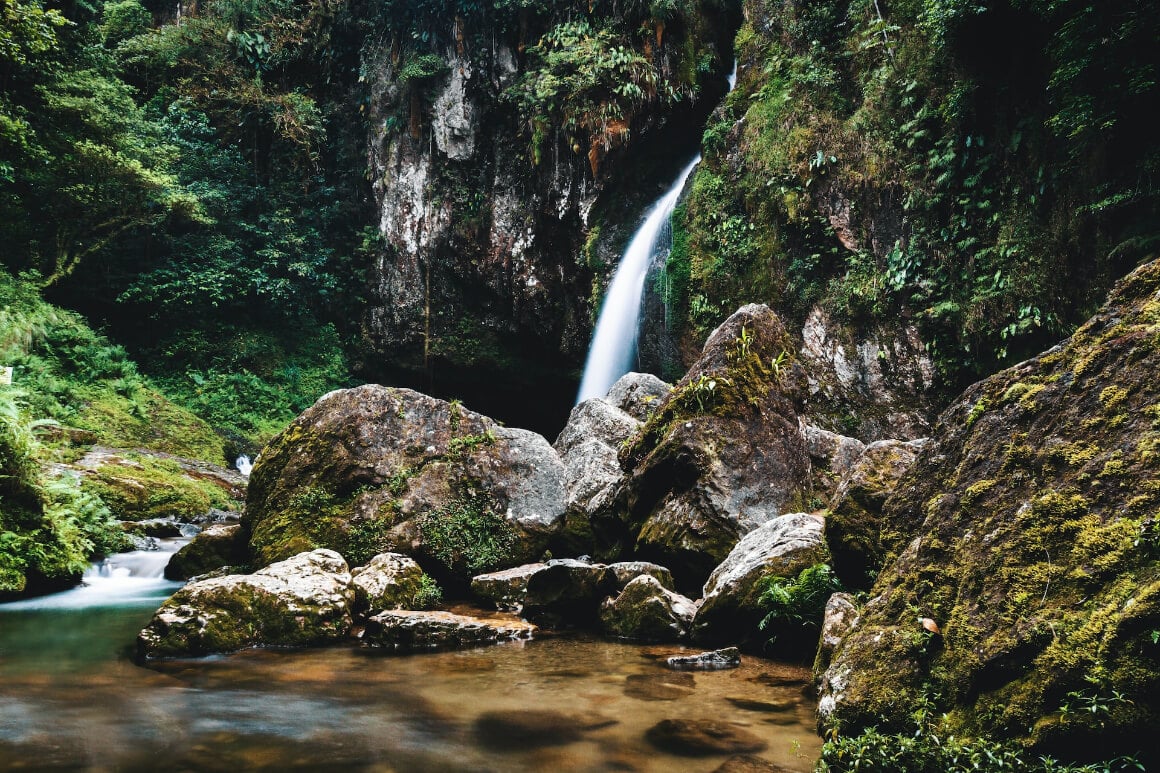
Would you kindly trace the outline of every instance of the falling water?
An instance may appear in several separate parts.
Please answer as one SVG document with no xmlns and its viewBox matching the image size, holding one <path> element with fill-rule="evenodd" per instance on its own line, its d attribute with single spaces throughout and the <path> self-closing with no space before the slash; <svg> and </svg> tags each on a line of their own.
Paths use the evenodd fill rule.
<svg viewBox="0 0 1160 773">
<path fill-rule="evenodd" d="M 685 167 L 669 189 L 654 205 L 626 249 L 605 297 L 589 353 L 576 402 L 605 395 L 614 382 L 632 368 L 636 348 L 644 284 L 652 257 L 657 253 L 658 244 L 687 179 L 701 159 L 699 155 Z M 735 87 L 738 68 L 736 60 L 728 79 L 729 92 Z"/>
<path fill-rule="evenodd" d="M 604 301 L 587 360 L 577 402 L 604 395 L 616 380 L 631 369 L 635 350 L 643 288 L 650 261 L 686 181 L 700 159 L 699 155 L 683 169 L 673 185 L 654 205 L 632 239 L 621 260 Z"/>
<path fill-rule="evenodd" d="M 248 455 L 243 454 L 238 457 L 235 463 L 235 465 L 241 475 L 248 478 L 250 476 L 253 466 Z"/>
</svg>

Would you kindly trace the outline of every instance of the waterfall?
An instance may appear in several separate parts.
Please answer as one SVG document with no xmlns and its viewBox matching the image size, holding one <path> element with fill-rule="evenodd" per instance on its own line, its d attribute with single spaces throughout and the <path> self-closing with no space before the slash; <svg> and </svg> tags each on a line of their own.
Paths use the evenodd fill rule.
<svg viewBox="0 0 1160 773">
<path fill-rule="evenodd" d="M 585 367 L 577 401 L 604 396 L 615 381 L 631 369 L 635 351 L 642 295 L 649 264 L 687 179 L 701 159 L 699 155 L 681 171 L 672 186 L 652 207 L 624 253 L 605 297 Z"/>
<path fill-rule="evenodd" d="M 652 257 L 657 253 L 660 240 L 687 179 L 701 159 L 700 154 L 684 168 L 668 191 L 654 204 L 624 252 L 604 300 L 587 359 L 576 403 L 591 398 L 604 396 L 613 383 L 633 367 L 638 335 L 644 284 Z M 727 79 L 728 91 L 732 91 L 736 84 L 739 63 L 735 60 L 732 70 Z"/>
</svg>

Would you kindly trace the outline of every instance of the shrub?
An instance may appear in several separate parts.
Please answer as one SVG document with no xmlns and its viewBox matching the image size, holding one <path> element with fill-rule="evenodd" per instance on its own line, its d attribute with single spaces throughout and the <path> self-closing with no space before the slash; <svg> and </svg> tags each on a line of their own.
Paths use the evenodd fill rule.
<svg viewBox="0 0 1160 773">
<path fill-rule="evenodd" d="M 453 572 L 473 575 L 499 568 L 510 561 L 517 543 L 517 534 L 513 526 L 487 502 L 477 495 L 456 497 L 444 506 L 426 513 L 419 518 L 418 525 L 426 551 Z"/>
</svg>

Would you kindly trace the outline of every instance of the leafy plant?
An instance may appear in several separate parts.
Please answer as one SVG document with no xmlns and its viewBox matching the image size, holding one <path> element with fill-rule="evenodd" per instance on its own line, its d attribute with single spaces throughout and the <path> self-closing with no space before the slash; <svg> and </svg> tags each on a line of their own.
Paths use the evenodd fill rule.
<svg viewBox="0 0 1160 773">
<path fill-rule="evenodd" d="M 424 573 L 420 578 L 418 587 L 411 600 L 411 608 L 421 610 L 432 609 L 438 606 L 443 600 L 443 591 L 432 577 Z"/>
<path fill-rule="evenodd" d="M 467 494 L 456 497 L 441 507 L 426 512 L 417 519 L 417 525 L 423 541 L 423 550 L 454 572 L 465 572 L 470 576 L 495 569 L 510 563 L 518 542 L 518 535 L 514 527 L 479 494 Z"/>
<path fill-rule="evenodd" d="M 760 629 L 771 633 L 770 642 L 776 641 L 779 635 L 789 632 L 799 633 L 803 629 L 815 630 L 820 627 L 826 602 L 832 594 L 843 590 L 842 586 L 828 564 L 818 564 L 802 570 L 795 578 L 775 577 L 766 578 L 762 581 L 759 605 L 767 612 L 759 624 Z"/>
</svg>

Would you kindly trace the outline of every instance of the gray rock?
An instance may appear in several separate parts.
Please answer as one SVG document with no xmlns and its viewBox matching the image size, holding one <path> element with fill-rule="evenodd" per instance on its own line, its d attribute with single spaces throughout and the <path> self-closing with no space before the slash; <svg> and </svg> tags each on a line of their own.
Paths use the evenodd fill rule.
<svg viewBox="0 0 1160 773">
<path fill-rule="evenodd" d="M 671 572 L 666 567 L 646 561 L 627 561 L 608 564 L 609 570 L 613 573 L 621 590 L 636 578 L 646 575 L 654 578 L 666 589 L 673 590 L 675 586 Z"/>
<path fill-rule="evenodd" d="M 696 603 L 667 589 L 656 579 L 649 575 L 641 575 L 630 582 L 616 598 L 608 598 L 600 609 L 601 624 L 605 633 L 617 637 L 647 641 L 677 641 L 687 637 L 696 611 Z"/>
<path fill-rule="evenodd" d="M 694 622 L 694 638 L 711 641 L 744 638 L 753 634 L 764 613 L 759 603 L 762 580 L 769 577 L 793 578 L 803 569 L 826 561 L 828 556 L 822 536 L 823 523 L 821 518 L 803 512 L 778 517 L 746 535 L 714 571 L 704 586 L 704 599 Z"/>
<path fill-rule="evenodd" d="M 653 745 L 663 751 L 684 756 L 710 756 L 763 751 L 768 744 L 756 735 L 732 723 L 708 719 L 666 719 L 650 728 L 646 733 L 646 739 Z"/>
<path fill-rule="evenodd" d="M 732 669 L 740 666 L 740 650 L 736 647 L 727 647 L 721 649 L 704 652 L 686 656 L 673 656 L 665 659 L 665 666 L 675 670 L 688 671 L 708 671 Z"/>
<path fill-rule="evenodd" d="M 826 430 L 801 420 L 800 429 L 811 459 L 814 476 L 815 494 L 822 493 L 827 500 L 832 496 L 841 480 L 852 468 L 861 456 L 867 446 L 859 440 Z"/>
<path fill-rule="evenodd" d="M 525 599 L 524 612 L 531 617 L 559 622 L 582 623 L 595 619 L 602 599 L 616 590 L 616 578 L 606 565 L 590 563 L 574 559 L 550 560 L 546 567 L 535 573 L 528 580 Z"/>
<path fill-rule="evenodd" d="M 368 619 L 361 639 L 367 645 L 403 651 L 473 647 L 508 640 L 531 639 L 537 629 L 533 624 L 512 616 L 502 617 L 497 614 L 485 618 L 438 611 L 386 610 Z"/>
<path fill-rule="evenodd" d="M 597 440 L 616 449 L 640 427 L 640 421 L 619 408 L 599 398 L 592 398 L 584 401 L 575 406 L 570 413 L 567 423 L 552 446 L 562 458 L 566 458 L 570 451 L 582 443 Z"/>
<path fill-rule="evenodd" d="M 483 574 L 472 578 L 471 591 L 478 598 L 493 603 L 497 609 L 517 612 L 521 610 L 524 604 L 528 581 L 532 575 L 546 567 L 545 563 L 532 563 L 501 571 Z"/>
<path fill-rule="evenodd" d="M 852 596 L 847 593 L 835 593 L 828 600 L 825 607 L 814 670 L 815 676 L 819 678 L 828 666 L 832 655 L 839 645 L 842 639 L 856 625 L 859 613 Z"/>
<path fill-rule="evenodd" d="M 351 611 L 354 594 L 347 565 L 340 555 L 330 550 L 314 550 L 271 565 L 251 575 L 232 575 L 191 583 L 180 590 L 162 606 L 138 636 L 138 653 L 143 658 L 194 656 L 265 645 L 282 646 L 316 645 L 334 641 L 346 636 L 352 626 Z"/>
<path fill-rule="evenodd" d="M 627 373 L 613 384 L 605 398 L 607 402 L 641 422 L 645 421 L 649 418 L 672 389 L 671 385 L 649 373 Z"/>
<path fill-rule="evenodd" d="M 164 572 L 166 578 L 172 580 L 186 580 L 222 567 L 246 564 L 249 560 L 247 537 L 239 524 L 220 524 L 210 526 L 199 533 L 187 544 L 177 551 L 166 566 Z"/>
<path fill-rule="evenodd" d="M 421 586 L 422 570 L 414 560 L 405 555 L 394 553 L 384 553 L 375 556 L 367 565 L 352 570 L 352 582 L 356 595 L 356 610 L 373 613 L 388 609 L 409 608 Z"/>
</svg>

